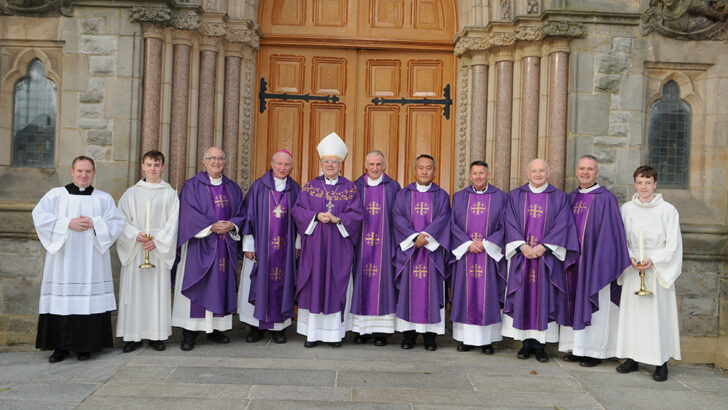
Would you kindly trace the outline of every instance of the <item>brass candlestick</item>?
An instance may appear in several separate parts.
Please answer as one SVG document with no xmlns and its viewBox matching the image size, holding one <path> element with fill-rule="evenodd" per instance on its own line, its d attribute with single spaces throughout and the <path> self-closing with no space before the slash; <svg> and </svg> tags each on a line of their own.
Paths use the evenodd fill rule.
<svg viewBox="0 0 728 410">
<path fill-rule="evenodd" d="M 640 288 L 639 290 L 634 292 L 636 294 L 634 295 L 643 296 L 648 296 L 653 294 L 652 292 L 647 290 L 645 284 L 645 275 L 644 270 L 640 271 L 639 270 L 640 280 Z M 638 265 L 639 267 L 643 267 L 647 265 L 647 264 L 643 262 L 639 262 Z"/>
<path fill-rule="evenodd" d="M 156 266 L 155 265 L 150 263 L 149 256 L 149 250 L 145 251 L 145 261 L 143 264 L 139 265 L 139 268 L 144 269 L 155 268 Z M 152 240 L 153 239 L 148 233 L 144 236 L 150 240 Z"/>
</svg>

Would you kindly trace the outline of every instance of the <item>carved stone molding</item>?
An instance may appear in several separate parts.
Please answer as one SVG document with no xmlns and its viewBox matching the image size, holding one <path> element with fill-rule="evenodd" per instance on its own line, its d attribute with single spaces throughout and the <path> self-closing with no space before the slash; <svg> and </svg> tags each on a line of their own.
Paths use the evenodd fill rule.
<svg viewBox="0 0 728 410">
<path fill-rule="evenodd" d="M 728 6 L 722 1 L 680 0 L 665 1 L 661 0 L 652 0 L 641 16 L 642 35 L 646 35 L 655 31 L 667 37 L 683 40 L 713 40 L 724 41 L 728 40 Z"/>
<path fill-rule="evenodd" d="M 543 26 L 543 32 L 546 37 L 581 37 L 585 35 L 585 28 L 583 23 L 566 21 L 546 21 Z"/>
<path fill-rule="evenodd" d="M 227 41 L 243 43 L 253 49 L 257 49 L 259 48 L 261 33 L 259 28 L 249 21 L 246 26 L 248 27 L 238 28 L 229 27 L 225 36 Z"/>
<path fill-rule="evenodd" d="M 538 41 L 544 39 L 544 32 L 541 27 L 531 26 L 517 26 L 515 32 L 516 40 L 521 41 Z"/>
<path fill-rule="evenodd" d="M 530 15 L 537 15 L 540 11 L 540 7 L 539 0 L 528 0 L 527 3 L 527 14 Z"/>
<path fill-rule="evenodd" d="M 73 14 L 73 0 L 0 0 L 0 14 L 11 15 L 42 15 L 51 12 L 59 11 L 63 16 L 71 17 Z"/>
<path fill-rule="evenodd" d="M 211 37 L 221 37 L 226 36 L 227 28 L 225 24 L 221 22 L 203 22 L 200 31 L 205 35 Z"/>
<path fill-rule="evenodd" d="M 130 12 L 130 20 L 134 22 L 164 23 L 168 23 L 171 19 L 172 15 L 172 11 L 166 7 L 133 7 Z"/>
<path fill-rule="evenodd" d="M 470 144 L 468 136 L 469 87 L 470 79 L 469 75 L 470 69 L 459 62 L 459 66 L 457 74 L 458 78 L 458 94 L 457 111 L 456 134 L 456 147 L 455 176 L 454 180 L 455 190 L 459 190 L 465 187 L 468 182 L 468 155 L 469 157 L 468 148 Z"/>
<path fill-rule="evenodd" d="M 489 38 L 489 42 L 491 46 L 506 46 L 514 44 L 516 41 L 516 32 L 495 32 L 490 34 Z"/>
<path fill-rule="evenodd" d="M 201 26 L 201 21 L 199 16 L 196 12 L 189 10 L 181 10 L 172 14 L 170 21 L 169 20 L 170 25 L 178 29 L 193 30 L 198 30 Z"/>
<path fill-rule="evenodd" d="M 238 182 L 243 191 L 247 192 L 253 180 L 252 169 L 253 138 L 254 130 L 253 126 L 255 113 L 255 81 L 254 77 L 255 69 L 255 60 L 251 52 L 242 60 L 241 75 L 241 96 L 240 94 L 242 108 L 241 113 L 238 146 Z"/>
<path fill-rule="evenodd" d="M 501 20 L 511 20 L 512 18 L 512 0 L 499 0 L 500 6 L 500 16 Z"/>
<path fill-rule="evenodd" d="M 454 50 L 454 54 L 457 56 L 460 56 L 468 52 L 474 52 L 487 50 L 490 46 L 489 41 L 487 37 L 462 37 L 457 40 Z"/>
</svg>

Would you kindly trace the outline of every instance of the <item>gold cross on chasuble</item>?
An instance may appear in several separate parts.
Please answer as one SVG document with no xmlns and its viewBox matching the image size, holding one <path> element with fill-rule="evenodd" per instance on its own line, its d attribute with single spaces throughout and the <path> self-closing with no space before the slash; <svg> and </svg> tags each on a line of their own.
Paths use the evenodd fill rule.
<svg viewBox="0 0 728 410">
<path fill-rule="evenodd" d="M 530 284 L 531 283 L 535 283 L 537 280 L 537 272 L 535 268 L 532 268 L 530 271 L 528 276 Z"/>
<path fill-rule="evenodd" d="M 367 209 L 370 215 L 377 215 L 381 209 L 381 208 L 377 202 L 372 201 L 367 205 Z"/>
<path fill-rule="evenodd" d="M 229 201 L 220 194 L 215 197 L 214 203 L 220 207 L 222 208 L 226 207 L 226 205 Z"/>
<path fill-rule="evenodd" d="M 480 265 L 476 264 L 472 266 L 471 266 L 469 270 L 469 273 L 471 277 L 475 278 L 479 278 L 483 273 L 483 269 Z"/>
<path fill-rule="evenodd" d="M 280 250 L 284 243 L 281 237 L 279 236 L 277 236 L 272 239 L 271 244 L 275 250 Z"/>
<path fill-rule="evenodd" d="M 539 241 L 536 237 L 532 235 L 528 235 L 526 239 L 529 246 L 534 247 L 539 244 Z"/>
<path fill-rule="evenodd" d="M 278 281 L 282 279 L 283 275 L 283 274 L 280 268 L 276 267 L 269 273 L 270 278 L 274 281 Z"/>
<path fill-rule="evenodd" d="M 478 232 L 475 232 L 470 235 L 470 236 L 473 241 L 480 240 L 484 239 L 482 234 Z"/>
<path fill-rule="evenodd" d="M 543 214 L 543 208 L 541 207 L 537 204 L 532 204 L 528 209 L 528 213 L 531 217 L 536 218 L 540 218 Z"/>
<path fill-rule="evenodd" d="M 277 205 L 275 209 L 272 211 L 275 217 L 279 219 L 281 219 L 282 215 L 286 213 L 286 210 L 281 205 Z"/>
<path fill-rule="evenodd" d="M 373 246 L 379 243 L 380 239 L 376 232 L 371 232 L 366 235 L 365 240 L 365 241 L 368 246 Z"/>
<path fill-rule="evenodd" d="M 413 270 L 413 273 L 416 278 L 421 279 L 422 279 L 427 277 L 428 271 L 427 267 L 423 265 L 416 265 Z"/>
<path fill-rule="evenodd" d="M 375 265 L 371 263 L 365 265 L 363 271 L 367 277 L 373 277 L 378 273 L 378 269 L 376 265 Z"/>
<path fill-rule="evenodd" d="M 482 202 L 478 201 L 470 208 L 472 214 L 478 216 L 484 213 L 487 208 Z"/>
<path fill-rule="evenodd" d="M 585 211 L 587 207 L 586 208 L 586 204 L 582 201 L 581 200 L 576 203 L 575 203 L 573 208 L 573 212 L 578 215 Z"/>
<path fill-rule="evenodd" d="M 226 262 L 225 258 L 220 258 L 219 261 L 219 267 L 220 271 L 225 271 L 226 269 Z"/>
<path fill-rule="evenodd" d="M 429 213 L 430 208 L 428 204 L 424 202 L 419 202 L 415 207 L 415 212 L 419 215 L 424 215 L 428 213 Z"/>
</svg>

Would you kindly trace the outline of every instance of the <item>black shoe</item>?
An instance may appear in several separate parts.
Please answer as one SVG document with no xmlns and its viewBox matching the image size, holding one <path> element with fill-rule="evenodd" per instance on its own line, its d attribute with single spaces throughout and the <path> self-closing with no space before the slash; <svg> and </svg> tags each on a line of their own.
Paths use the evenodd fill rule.
<svg viewBox="0 0 728 410">
<path fill-rule="evenodd" d="M 401 348 L 404 349 L 412 349 L 414 346 L 416 342 L 417 334 L 413 331 L 406 331 L 404 332 L 403 333 L 403 339 L 401 343 Z"/>
<path fill-rule="evenodd" d="M 567 362 L 580 362 L 584 361 L 585 357 L 580 356 L 576 356 L 572 354 L 568 354 L 564 356 L 561 359 Z"/>
<path fill-rule="evenodd" d="M 283 330 L 279 331 L 272 331 L 271 333 L 274 343 L 279 344 L 283 344 L 287 342 L 287 338 Z"/>
<path fill-rule="evenodd" d="M 329 345 L 334 348 L 337 348 L 342 347 L 342 342 L 340 341 L 338 342 L 330 342 Z"/>
<path fill-rule="evenodd" d="M 48 359 L 50 363 L 55 363 L 63 361 L 69 354 L 68 350 L 59 349 L 55 349 L 52 355 Z"/>
<path fill-rule="evenodd" d="M 602 363 L 602 359 L 587 357 L 585 356 L 581 362 L 580 361 L 580 366 L 585 367 L 594 367 Z"/>
<path fill-rule="evenodd" d="M 128 341 L 130 342 L 126 342 L 123 348 L 123 352 L 126 353 L 132 352 L 142 346 L 142 342 L 141 341 L 137 342 L 133 341 Z"/>
<path fill-rule="evenodd" d="M 220 344 L 225 344 L 230 343 L 230 339 L 222 332 L 218 330 L 213 330 L 213 332 L 206 335 L 207 340 L 213 341 Z"/>
<path fill-rule="evenodd" d="M 528 347 L 524 346 L 518 351 L 517 355 L 518 359 L 529 359 L 531 354 L 532 354 L 532 350 Z"/>
<path fill-rule="evenodd" d="M 535 350 L 535 354 L 536 358 L 539 362 L 544 363 L 549 361 L 549 357 L 548 355 L 543 348 Z"/>
<path fill-rule="evenodd" d="M 437 350 L 436 337 L 436 333 L 430 332 L 428 332 L 423 335 L 424 340 L 424 344 L 425 350 L 429 351 L 433 351 Z"/>
<path fill-rule="evenodd" d="M 317 346 L 318 345 L 318 341 L 307 341 L 304 343 L 304 347 L 308 348 L 312 348 Z"/>
<path fill-rule="evenodd" d="M 374 345 L 377 346 L 382 347 L 380 346 L 385 346 L 387 345 L 387 341 L 386 337 L 375 337 L 374 341 Z"/>
<path fill-rule="evenodd" d="M 463 343 L 459 344 L 456 349 L 458 352 L 466 352 L 470 351 L 472 347 Z"/>
<path fill-rule="evenodd" d="M 149 342 L 149 346 L 153 348 L 156 351 L 164 351 L 166 348 L 165 342 L 160 340 L 155 340 L 157 341 L 150 340 Z"/>
<path fill-rule="evenodd" d="M 487 345 L 484 345 L 482 348 L 482 353 L 488 355 L 493 355 L 494 353 L 494 349 L 491 343 Z"/>
<path fill-rule="evenodd" d="M 368 342 L 369 337 L 364 335 L 362 335 L 359 333 L 355 333 L 354 341 L 353 339 L 354 344 L 364 344 Z"/>
<path fill-rule="evenodd" d="M 631 359 L 627 359 L 627 360 L 616 368 L 617 372 L 625 374 L 631 372 L 636 371 L 640 368 L 639 367 L 638 363 Z"/>
<path fill-rule="evenodd" d="M 197 331 L 192 331 L 183 329 L 183 339 L 180 346 L 181 350 L 186 351 L 190 351 L 194 349 L 195 345 L 195 341 L 197 337 L 198 333 Z"/>
<path fill-rule="evenodd" d="M 656 367 L 653 374 L 653 378 L 654 380 L 659 382 L 666 381 L 668 377 L 668 370 L 667 363 L 662 364 L 664 365 L 658 366 Z"/>
<path fill-rule="evenodd" d="M 250 331 L 244 340 L 248 343 L 254 343 L 260 341 L 263 337 L 265 332 L 261 330 L 257 327 L 253 326 L 251 326 Z"/>
<path fill-rule="evenodd" d="M 80 361 L 85 361 L 90 359 L 90 352 L 77 352 L 77 359 Z"/>
</svg>

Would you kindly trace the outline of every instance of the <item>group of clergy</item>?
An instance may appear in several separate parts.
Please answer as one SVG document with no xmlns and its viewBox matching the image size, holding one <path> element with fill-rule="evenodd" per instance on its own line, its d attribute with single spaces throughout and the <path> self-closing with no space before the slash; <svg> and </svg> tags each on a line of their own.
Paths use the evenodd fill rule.
<svg viewBox="0 0 728 410">
<path fill-rule="evenodd" d="M 462 352 L 479 346 L 484 354 L 494 354 L 493 343 L 506 336 L 523 342 L 517 358 L 549 361 L 544 344 L 558 342 L 565 359 L 589 368 L 612 356 L 628 359 L 616 369 L 623 374 L 639 369 L 638 362 L 656 366 L 653 379 L 667 380 L 667 360 L 681 358 L 674 283 L 681 271 L 682 250 L 678 212 L 657 193 L 657 171 L 645 165 L 634 173 L 636 193 L 620 210 L 615 196 L 596 182 L 599 171 L 596 157 L 583 155 L 575 168 L 579 187 L 568 195 L 548 183 L 550 172 L 547 162 L 535 158 L 527 167 L 528 182 L 507 194 L 490 184 L 488 164 L 477 160 L 470 165 L 470 186 L 454 194 L 451 207 L 449 194 L 433 182 L 437 163 L 431 155 L 419 155 L 414 165 L 415 181 L 403 188 L 387 175 L 384 154 L 374 149 L 365 158 L 366 172 L 353 183 L 339 174 L 348 148 L 334 132 L 318 143 L 321 174 L 301 187 L 290 177 L 294 157 L 284 149 L 272 155 L 271 169 L 253 183 L 247 195 L 224 172 L 226 154 L 217 147 L 208 148 L 202 161 L 205 169 L 186 181 L 179 195 L 162 177 L 165 155 L 155 150 L 144 154 L 141 165 L 144 178 L 125 192 L 116 208 L 112 197 L 91 186 L 96 170 L 92 159 L 81 155 L 72 162 L 72 184 L 50 190 L 32 211 L 36 232 L 47 252 L 41 291 L 37 347 L 54 350 L 48 361 L 60 362 L 73 350 L 81 361 L 112 343 L 110 312 L 116 309 L 108 248 L 115 242 L 122 267 L 116 335 L 125 341 L 124 352 L 135 351 L 145 338 L 153 349 L 163 351 L 174 326 L 182 328 L 181 350 L 193 350 L 200 330 L 213 342 L 228 343 L 234 313 L 251 328 L 245 342 L 258 342 L 268 330 L 274 343 L 286 343 L 285 331 L 297 312 L 296 331 L 306 337 L 305 347 L 314 347 L 322 341 L 339 348 L 348 330 L 354 332 L 354 342 L 386 346 L 388 336 L 400 331 L 402 349 L 413 349 L 420 334 L 426 351 L 437 350 L 436 335 L 445 333 L 445 297 L 451 302 L 452 333 Z M 643 279 L 652 296 L 635 295 Z M 238 282 L 238 262 L 242 259 L 242 272 Z"/>
</svg>

